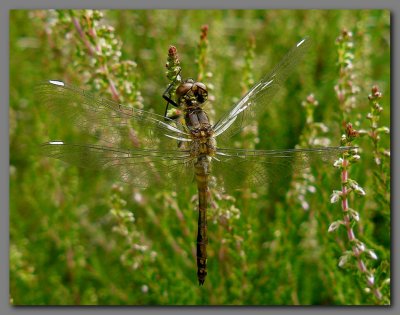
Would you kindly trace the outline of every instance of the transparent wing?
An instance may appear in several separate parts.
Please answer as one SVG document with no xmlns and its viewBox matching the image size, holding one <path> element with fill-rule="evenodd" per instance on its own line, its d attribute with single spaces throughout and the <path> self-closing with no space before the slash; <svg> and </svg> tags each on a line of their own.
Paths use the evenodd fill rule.
<svg viewBox="0 0 400 315">
<path fill-rule="evenodd" d="M 249 92 L 227 113 L 213 126 L 218 141 L 220 143 L 228 139 L 238 133 L 253 120 L 257 120 L 260 114 L 267 109 L 267 105 L 282 86 L 285 81 L 293 70 L 299 63 L 302 58 L 309 48 L 311 43 L 309 38 L 306 38 L 301 41 L 284 56 L 280 63 L 276 65 L 274 69 L 251 88 Z"/>
<path fill-rule="evenodd" d="M 115 177 L 117 179 L 135 186 L 145 188 L 156 183 L 157 187 L 168 185 L 183 185 L 193 180 L 193 162 L 188 153 L 184 151 L 163 151 L 151 149 L 132 149 L 130 150 L 118 149 L 96 145 L 67 144 L 61 141 L 55 141 L 46 143 L 42 145 L 42 152 L 47 156 L 58 159 L 76 166 L 98 170 L 110 170 Z"/>
<path fill-rule="evenodd" d="M 190 137 L 185 131 L 174 126 L 173 120 L 168 120 L 164 123 L 164 117 L 152 113 L 122 105 L 114 101 L 102 98 L 96 98 L 93 94 L 60 81 L 54 81 L 52 80 L 38 85 L 36 91 L 41 100 L 56 117 L 61 117 L 66 123 L 75 125 L 79 128 L 79 132 L 88 134 L 97 138 L 102 145 L 130 148 L 133 146 L 138 147 L 172 149 L 177 147 L 177 138 L 181 141 L 190 141 Z"/>
<path fill-rule="evenodd" d="M 245 184 L 249 186 L 261 186 L 274 182 L 274 179 L 285 177 L 298 173 L 309 167 L 314 163 L 322 162 L 332 162 L 339 157 L 339 155 L 353 148 L 351 147 L 327 147 L 323 148 L 301 149 L 279 150 L 252 150 L 230 149 L 218 149 L 216 157 L 213 161 L 213 173 L 219 180 L 223 181 L 224 185 L 227 190 L 232 190 L 243 187 Z"/>
</svg>

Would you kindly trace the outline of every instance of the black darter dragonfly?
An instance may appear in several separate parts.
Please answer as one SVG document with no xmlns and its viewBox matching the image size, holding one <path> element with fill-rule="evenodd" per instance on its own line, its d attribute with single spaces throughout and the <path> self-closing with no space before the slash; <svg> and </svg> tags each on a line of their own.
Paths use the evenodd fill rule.
<svg viewBox="0 0 400 315">
<path fill-rule="evenodd" d="M 173 120 L 161 115 L 122 105 L 117 102 L 101 98 L 95 98 L 92 94 L 59 81 L 51 80 L 39 86 L 40 95 L 51 111 L 67 122 L 78 126 L 79 132 L 88 134 L 97 138 L 96 144 L 88 144 L 70 143 L 58 140 L 42 144 L 46 155 L 78 166 L 99 169 L 109 168 L 121 179 L 129 184 L 141 187 L 168 185 L 187 185 L 194 179 L 197 183 L 199 213 L 197 243 L 197 275 L 200 286 L 204 283 L 207 273 L 207 226 L 206 211 L 209 201 L 209 185 L 211 176 L 221 179 L 227 188 L 236 188 L 244 183 L 248 185 L 263 185 L 280 175 L 282 171 L 289 168 L 294 172 L 308 167 L 313 160 L 326 160 L 330 161 L 349 148 L 345 147 L 333 147 L 279 150 L 248 150 L 223 147 L 231 138 L 259 116 L 310 47 L 310 40 L 306 38 L 297 43 L 274 69 L 251 88 L 245 96 L 214 124 L 210 123 L 207 113 L 202 109 L 208 95 L 206 86 L 202 83 L 189 80 L 183 81 L 176 90 L 176 102 L 171 99 L 171 104 L 180 108 L 184 124 L 178 124 Z"/>
</svg>

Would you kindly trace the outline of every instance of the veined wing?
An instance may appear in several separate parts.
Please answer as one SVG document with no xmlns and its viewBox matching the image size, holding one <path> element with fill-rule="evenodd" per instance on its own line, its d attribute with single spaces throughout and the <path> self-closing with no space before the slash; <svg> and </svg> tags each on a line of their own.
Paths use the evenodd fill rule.
<svg viewBox="0 0 400 315">
<path fill-rule="evenodd" d="M 88 168 L 97 170 L 102 169 L 109 169 L 117 179 L 133 185 L 137 187 L 145 188 L 152 184 L 156 184 L 157 187 L 174 184 L 178 185 L 193 181 L 193 162 L 188 152 L 184 151 L 173 150 L 169 151 L 152 149 L 119 149 L 95 145 L 69 144 L 59 141 L 52 141 L 42 145 L 42 152 L 47 156 L 58 159 L 76 166 Z"/>
<path fill-rule="evenodd" d="M 37 85 L 37 92 L 41 100 L 56 117 L 60 117 L 68 123 L 72 123 L 78 127 L 80 132 L 88 134 L 95 137 L 100 140 L 100 144 L 108 146 L 112 145 L 120 147 L 130 148 L 134 146 L 139 147 L 172 149 L 177 147 L 176 140 L 185 141 L 191 141 L 189 136 L 185 131 L 174 126 L 173 120 L 168 120 L 164 123 L 164 117 L 156 114 L 122 105 L 114 101 L 102 98 L 96 98 L 93 94 L 60 81 L 51 80 Z"/>
<path fill-rule="evenodd" d="M 229 190 L 235 189 L 243 187 L 244 182 L 250 186 L 262 186 L 269 183 L 273 183 L 274 179 L 283 177 L 298 173 L 319 161 L 328 162 L 332 162 L 336 159 L 343 153 L 354 147 L 324 147 L 322 148 L 299 149 L 279 150 L 253 150 L 231 149 L 217 149 L 216 157 L 213 161 L 213 172 L 218 179 L 222 179 L 225 187 Z"/>
<path fill-rule="evenodd" d="M 248 93 L 227 113 L 213 126 L 215 132 L 215 136 L 222 140 L 227 139 L 238 133 L 252 121 L 257 119 L 262 112 L 267 109 L 267 105 L 282 86 L 285 81 L 293 70 L 299 63 L 302 58 L 309 48 L 311 43 L 309 38 L 306 38 L 301 41 L 284 56 L 280 63 L 275 66 L 273 70 L 252 87 Z"/>
</svg>

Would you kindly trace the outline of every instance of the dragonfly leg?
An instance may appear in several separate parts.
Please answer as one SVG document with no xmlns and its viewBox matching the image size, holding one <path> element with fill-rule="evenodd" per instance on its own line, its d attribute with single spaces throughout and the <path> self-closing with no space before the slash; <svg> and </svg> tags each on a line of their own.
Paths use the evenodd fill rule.
<svg viewBox="0 0 400 315">
<path fill-rule="evenodd" d="M 167 113 L 169 105 L 170 104 L 173 106 L 178 108 L 179 106 L 171 97 L 171 90 L 173 89 L 181 71 L 180 69 L 174 80 L 169 84 L 167 88 L 164 92 L 162 96 L 167 102 L 165 111 L 164 118 L 168 118 L 167 115 Z"/>
</svg>

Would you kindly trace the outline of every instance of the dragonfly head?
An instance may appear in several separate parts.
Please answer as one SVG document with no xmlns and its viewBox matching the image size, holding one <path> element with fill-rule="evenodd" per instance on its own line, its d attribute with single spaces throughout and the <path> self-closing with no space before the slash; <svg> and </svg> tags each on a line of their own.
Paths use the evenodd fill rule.
<svg viewBox="0 0 400 315">
<path fill-rule="evenodd" d="M 186 107 L 199 107 L 203 106 L 206 101 L 208 97 L 208 94 L 206 85 L 200 82 L 196 82 L 192 79 L 187 79 L 179 85 L 176 91 L 177 100 L 179 105 Z"/>
</svg>

